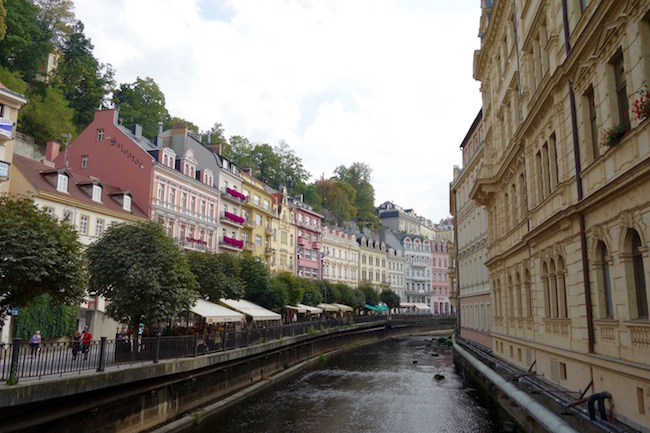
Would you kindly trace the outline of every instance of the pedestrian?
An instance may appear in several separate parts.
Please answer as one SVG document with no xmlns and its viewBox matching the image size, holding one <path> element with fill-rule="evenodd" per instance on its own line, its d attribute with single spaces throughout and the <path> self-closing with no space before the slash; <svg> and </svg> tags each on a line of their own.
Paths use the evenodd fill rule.
<svg viewBox="0 0 650 433">
<path fill-rule="evenodd" d="M 41 340 L 40 330 L 36 330 L 35 334 L 31 337 L 29 345 L 31 350 L 31 357 L 33 358 L 35 354 L 38 355 L 40 346 Z"/>
<path fill-rule="evenodd" d="M 76 331 L 75 335 L 73 336 L 72 355 L 73 355 L 72 360 L 75 361 L 79 352 L 81 348 L 81 341 L 82 337 L 80 332 Z"/>
<path fill-rule="evenodd" d="M 92 334 L 89 330 L 88 325 L 84 326 L 84 330 L 82 338 L 82 351 L 84 355 L 84 360 L 87 360 L 91 342 L 92 340 Z"/>
</svg>

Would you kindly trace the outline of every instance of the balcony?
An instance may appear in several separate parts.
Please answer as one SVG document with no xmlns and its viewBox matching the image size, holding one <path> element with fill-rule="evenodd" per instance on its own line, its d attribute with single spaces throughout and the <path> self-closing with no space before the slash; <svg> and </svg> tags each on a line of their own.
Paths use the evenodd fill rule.
<svg viewBox="0 0 650 433">
<path fill-rule="evenodd" d="M 246 202 L 246 196 L 240 192 L 231 188 L 224 188 L 219 190 L 222 198 L 223 198 L 232 202 L 240 204 Z"/>
<path fill-rule="evenodd" d="M 204 252 L 208 250 L 207 246 L 207 242 L 200 239 L 189 238 L 180 238 L 176 239 L 176 243 L 180 246 L 187 250 L 191 250 Z"/>
<path fill-rule="evenodd" d="M 0 143 L 4 143 L 10 141 L 14 139 L 13 134 L 13 122 L 9 119 L 0 116 Z"/>
<path fill-rule="evenodd" d="M 237 240 L 239 239 L 224 236 L 219 239 L 219 246 L 230 250 L 237 251 L 241 251 L 244 247 L 245 242 L 242 240 Z"/>
<path fill-rule="evenodd" d="M 268 247 L 265 247 L 264 252 L 265 256 L 271 256 L 273 252 L 272 248 Z"/>
<path fill-rule="evenodd" d="M 312 244 L 312 248 L 315 250 L 321 250 L 322 248 L 322 243 L 320 242 L 313 242 Z"/>
<path fill-rule="evenodd" d="M 299 239 L 298 237 L 298 245 L 302 246 L 306 246 L 310 244 L 309 243 L 305 238 L 300 237 Z"/>
<path fill-rule="evenodd" d="M 245 219 L 244 218 L 232 213 L 228 212 L 224 212 L 220 214 L 220 222 L 239 227 L 241 228 L 244 224 L 245 223 Z"/>
<path fill-rule="evenodd" d="M 255 248 L 255 244 L 252 242 L 250 242 L 246 241 L 243 248 L 246 251 L 253 252 Z"/>
<path fill-rule="evenodd" d="M 244 226 L 249 229 L 253 229 L 255 226 L 254 222 L 248 219 L 247 218 L 244 222 Z"/>
<path fill-rule="evenodd" d="M 266 226 L 268 227 L 265 227 L 265 234 L 269 236 L 273 235 L 273 231 L 271 227 L 270 226 Z"/>
</svg>

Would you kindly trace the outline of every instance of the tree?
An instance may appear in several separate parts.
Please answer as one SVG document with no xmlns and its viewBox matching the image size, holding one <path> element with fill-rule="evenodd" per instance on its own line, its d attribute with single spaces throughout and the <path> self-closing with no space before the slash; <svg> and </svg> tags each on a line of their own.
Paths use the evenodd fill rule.
<svg viewBox="0 0 650 433">
<path fill-rule="evenodd" d="M 306 170 L 302 164 L 302 160 L 295 153 L 284 140 L 281 140 L 278 146 L 274 148 L 275 153 L 279 159 L 278 176 L 272 186 L 278 189 L 281 185 L 285 186 L 290 194 L 296 194 L 298 189 L 300 189 L 310 177 L 310 173 Z"/>
<path fill-rule="evenodd" d="M 273 306 L 275 301 L 270 290 L 270 277 L 269 272 L 264 263 L 249 253 L 240 254 L 239 258 L 241 265 L 241 277 L 246 286 L 244 298 L 252 302 L 269 308 Z"/>
<path fill-rule="evenodd" d="M 384 289 L 380 295 L 381 300 L 389 309 L 389 311 L 400 306 L 401 301 L 399 295 L 390 289 Z"/>
<path fill-rule="evenodd" d="M 244 292 L 245 284 L 241 277 L 241 264 L 237 256 L 227 252 L 223 252 L 218 254 L 194 251 L 186 252 L 188 262 L 191 270 L 195 276 L 199 286 L 198 291 L 204 297 L 211 300 L 217 300 L 222 298 L 233 299 L 237 300 L 241 298 Z"/>
<path fill-rule="evenodd" d="M 309 280 L 303 279 L 305 286 L 303 294 L 302 303 L 311 306 L 315 306 L 323 302 L 323 296 L 319 288 L 314 284 L 313 280 Z"/>
<path fill-rule="evenodd" d="M 365 303 L 372 305 L 377 305 L 380 301 L 380 297 L 375 288 L 369 283 L 365 282 L 359 284 L 358 289 L 364 293 L 365 297 Z"/>
<path fill-rule="evenodd" d="M 354 203 L 357 209 L 356 222 L 367 225 L 371 228 L 375 228 L 379 226 L 379 222 L 374 205 L 374 188 L 371 183 L 372 170 L 366 163 L 355 163 L 348 168 L 343 165 L 339 166 L 335 171 L 337 178 L 351 186 L 356 192 Z"/>
<path fill-rule="evenodd" d="M 95 111 L 100 106 L 104 105 L 104 100 L 115 84 L 113 79 L 114 73 L 111 66 L 99 63 L 92 53 L 93 47 L 89 39 L 85 38 L 83 25 L 79 20 L 74 27 L 72 31 L 63 44 L 61 53 L 62 57 L 59 62 L 56 72 L 55 83 L 63 92 L 69 102 L 70 108 L 74 111 L 73 120 L 78 132 L 81 131 L 93 120 Z"/>
<path fill-rule="evenodd" d="M 81 301 L 84 295 L 87 278 L 82 259 L 82 246 L 73 227 L 62 221 L 57 221 L 36 206 L 31 198 L 2 195 L 0 199 L 0 315 L 5 316 L 12 307 L 24 307 L 39 295 L 49 294 L 55 303 L 72 305 Z"/>
<path fill-rule="evenodd" d="M 164 123 L 163 126 L 164 129 L 168 129 L 178 127 L 186 127 L 190 131 L 194 133 L 199 137 L 199 127 L 190 121 L 174 116 Z"/>
<path fill-rule="evenodd" d="M 284 287 L 287 294 L 288 300 L 287 298 L 288 304 L 295 305 L 300 302 L 303 298 L 304 289 L 302 279 L 288 272 L 281 272 L 272 277 L 272 280 L 275 280 L 281 283 Z"/>
<path fill-rule="evenodd" d="M 76 136 L 76 129 L 72 121 L 75 112 L 68 106 L 68 102 L 63 93 L 60 89 L 53 87 L 45 87 L 42 95 L 38 93 L 28 93 L 29 103 L 19 112 L 19 122 L 22 132 L 32 136 L 37 144 L 45 145 L 48 140 L 60 140 L 62 136 L 71 135 L 72 137 Z"/>
<path fill-rule="evenodd" d="M 196 299 L 198 285 L 184 254 L 158 224 L 153 222 L 144 222 L 134 224 L 126 223 L 114 224 L 107 229 L 102 238 L 90 245 L 87 250 L 88 267 L 90 274 L 90 289 L 109 299 L 110 303 L 107 307 L 107 314 L 118 322 L 129 324 L 134 329 L 142 322 L 151 327 L 178 315 L 182 311 L 187 309 Z"/>
<path fill-rule="evenodd" d="M 223 148 L 222 154 L 240 168 L 252 167 L 251 166 L 253 162 L 250 155 L 252 154 L 254 145 L 246 138 L 241 136 L 232 136 L 228 145 Z"/>
<path fill-rule="evenodd" d="M 46 33 L 50 35 L 52 44 L 59 50 L 63 46 L 64 42 L 73 30 L 75 24 L 74 5 L 72 0 L 34 0 L 34 3 L 37 7 L 37 16 L 42 30 Z"/>
<path fill-rule="evenodd" d="M 338 283 L 334 285 L 339 290 L 340 296 L 339 300 L 341 303 L 349 306 L 355 308 L 362 306 L 363 305 L 357 305 L 357 299 L 353 291 L 350 287 L 342 283 Z"/>
<path fill-rule="evenodd" d="M 4 22 L 6 26 L 6 34 L 0 45 L 0 65 L 9 67 L 12 71 L 19 72 L 25 81 L 32 84 L 37 76 L 39 67 L 46 62 L 48 54 L 52 51 L 51 34 L 42 28 L 38 16 L 39 9 L 29 0 L 5 0 L 4 6 L 7 12 Z"/>
<path fill-rule="evenodd" d="M 24 340 L 28 340 L 36 329 L 40 330 L 43 339 L 63 337 L 71 337 L 74 333 L 77 316 L 77 306 L 59 304 L 55 303 L 50 295 L 46 293 L 31 300 L 29 304 L 20 310 L 16 320 L 16 328 L 15 335 Z"/>
<path fill-rule="evenodd" d="M 222 150 L 228 143 L 228 142 L 225 136 L 225 131 L 223 126 L 220 122 L 215 122 L 213 126 L 209 129 L 201 133 L 201 142 L 206 145 L 213 144 L 219 144 L 222 146 Z"/>
<path fill-rule="evenodd" d="M 120 115 L 125 125 L 131 125 L 136 123 L 142 126 L 143 136 L 152 138 L 158 134 L 158 121 L 164 124 L 169 121 L 170 116 L 165 106 L 165 96 L 159 87 L 152 78 L 148 77 L 144 79 L 138 77 L 134 83 L 128 84 L 124 83 L 114 92 L 113 101 L 119 110 Z"/>
<path fill-rule="evenodd" d="M 4 38 L 6 34 L 7 27 L 5 23 L 5 19 L 7 14 L 7 12 L 4 6 L 4 0 L 0 0 L 0 40 L 1 42 Z"/>
<path fill-rule="evenodd" d="M 356 208 L 354 204 L 356 193 L 354 189 L 348 184 L 339 180 L 333 179 L 321 179 L 316 181 L 315 186 L 319 194 L 323 199 L 323 207 L 330 211 L 335 219 L 334 223 L 341 226 L 344 222 L 355 218 L 356 214 Z"/>
</svg>

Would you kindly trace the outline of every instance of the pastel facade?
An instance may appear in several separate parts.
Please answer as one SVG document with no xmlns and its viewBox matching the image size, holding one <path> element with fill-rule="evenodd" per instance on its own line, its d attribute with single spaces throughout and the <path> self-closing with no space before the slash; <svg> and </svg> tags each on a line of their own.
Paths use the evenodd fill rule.
<svg viewBox="0 0 650 433">
<path fill-rule="evenodd" d="M 469 197 L 487 208 L 488 266 L 492 287 L 492 354 L 526 371 L 533 365 L 538 376 L 578 395 L 592 382 L 591 392 L 611 392 L 614 419 L 633 430 L 646 431 L 650 421 L 650 326 L 648 307 L 650 279 L 650 125 L 644 115 L 637 117 L 634 104 L 645 104 L 644 86 L 650 79 L 650 20 L 650 2 L 566 2 L 558 0 L 525 3 L 496 0 L 491 8 L 484 8 L 481 23 L 481 49 L 475 55 L 474 75 L 481 83 L 483 102 L 484 157 Z M 621 136 L 607 136 L 609 128 L 620 126 Z M 516 39 L 513 29 L 513 16 L 516 23 Z"/>
<path fill-rule="evenodd" d="M 16 125 L 19 111 L 23 105 L 27 103 L 27 99 L 24 96 L 10 90 L 0 83 L 0 193 L 5 193 L 9 191 L 9 182 L 11 175 L 11 167 L 14 151 L 14 139 L 16 131 Z"/>
<path fill-rule="evenodd" d="M 296 230 L 296 252 L 297 276 L 309 279 L 322 279 L 322 255 L 323 251 L 322 234 L 322 215 L 314 211 L 312 207 L 295 197 L 289 201 L 294 213 Z"/>
<path fill-rule="evenodd" d="M 370 283 L 379 293 L 383 287 L 388 287 L 387 276 L 387 248 L 385 243 L 375 239 L 369 238 L 365 236 L 361 236 L 357 238 L 360 249 L 359 265 L 360 275 L 359 283 Z"/>
<path fill-rule="evenodd" d="M 244 249 L 260 259 L 270 269 L 271 258 L 272 254 L 272 239 L 273 233 L 272 222 L 275 217 L 275 211 L 273 207 L 274 196 L 267 191 L 265 182 L 251 175 L 248 170 L 242 170 L 241 172 L 243 179 L 242 188 L 242 192 L 246 199 L 242 205 L 242 216 L 244 220 L 244 226 L 242 230 L 242 238 Z"/>
<path fill-rule="evenodd" d="M 454 313 L 450 300 L 448 270 L 449 265 L 448 262 L 449 256 L 447 247 L 448 243 L 446 240 L 439 241 L 435 240 L 430 242 L 431 248 L 431 281 L 432 295 L 431 299 L 433 314 L 447 315 Z"/>
<path fill-rule="evenodd" d="M 428 313 L 433 313 L 432 294 L 432 254 L 431 241 L 412 235 L 406 235 L 401 238 L 402 246 L 404 250 L 405 264 L 405 280 L 406 284 L 405 293 L 405 297 L 402 301 L 411 308 L 413 312 Z"/>
<path fill-rule="evenodd" d="M 485 264 L 488 260 L 488 245 L 487 214 L 485 206 L 480 206 L 470 198 L 470 193 L 483 163 L 484 153 L 484 140 L 482 124 L 482 111 L 479 112 L 461 145 L 463 160 L 463 168 L 454 167 L 454 179 L 450 186 L 451 210 L 457 232 L 452 259 L 456 262 L 453 270 L 457 289 L 457 306 L 461 337 L 492 348 L 490 329 L 492 320 L 491 309 L 489 272 Z"/>
<path fill-rule="evenodd" d="M 297 230 L 295 223 L 295 217 L 293 208 L 289 204 L 289 198 L 286 188 L 282 188 L 282 192 L 273 192 L 273 208 L 275 209 L 277 217 L 272 220 L 272 227 L 273 233 L 271 246 L 273 251 L 270 267 L 271 273 L 288 272 L 295 275 L 297 271 L 296 266 L 296 243 L 295 238 Z"/>
<path fill-rule="evenodd" d="M 359 252 L 360 248 L 355 235 L 338 228 L 324 226 L 322 230 L 322 239 L 324 256 L 323 261 L 323 274 L 322 278 L 333 283 L 341 283 L 353 288 L 357 287 L 359 279 Z"/>
<path fill-rule="evenodd" d="M 405 262 L 405 258 L 402 248 L 396 249 L 389 246 L 387 250 L 387 278 L 388 288 L 397 294 L 400 298 L 400 300 L 404 300 L 406 295 Z"/>
</svg>

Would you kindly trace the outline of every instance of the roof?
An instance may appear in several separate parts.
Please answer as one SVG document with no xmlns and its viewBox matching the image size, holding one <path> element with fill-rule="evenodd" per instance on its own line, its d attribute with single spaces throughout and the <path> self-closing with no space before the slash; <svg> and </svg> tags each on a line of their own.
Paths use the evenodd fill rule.
<svg viewBox="0 0 650 433">
<path fill-rule="evenodd" d="M 72 199 L 93 206 L 99 206 L 119 213 L 126 214 L 146 219 L 146 215 L 133 201 L 131 205 L 131 212 L 124 210 L 121 204 L 110 198 L 110 195 L 125 193 L 120 189 L 110 185 L 103 184 L 102 198 L 101 202 L 94 201 L 91 196 L 82 190 L 80 186 L 98 181 L 98 179 L 74 173 L 67 169 L 63 169 L 69 176 L 68 193 L 58 191 L 55 186 L 48 182 L 43 174 L 48 173 L 55 173 L 63 170 L 61 169 L 55 169 L 41 162 L 24 157 L 20 155 L 14 154 L 12 167 L 19 170 L 27 180 L 35 189 L 59 196 L 66 199 Z"/>
<path fill-rule="evenodd" d="M 247 300 L 237 300 L 223 299 L 223 298 L 218 301 L 223 305 L 248 316 L 251 316 L 255 320 L 261 321 L 270 320 L 281 320 L 281 315 L 279 314 L 264 308 Z"/>
</svg>

